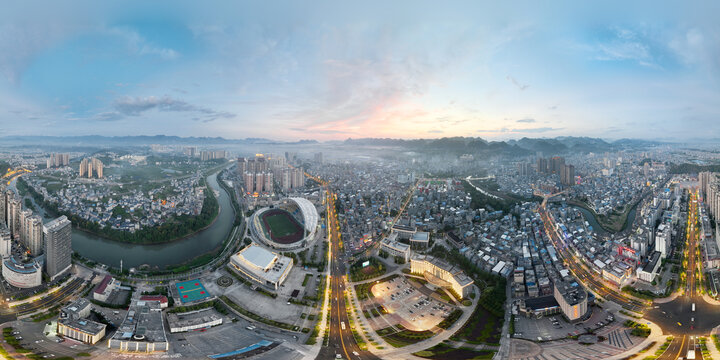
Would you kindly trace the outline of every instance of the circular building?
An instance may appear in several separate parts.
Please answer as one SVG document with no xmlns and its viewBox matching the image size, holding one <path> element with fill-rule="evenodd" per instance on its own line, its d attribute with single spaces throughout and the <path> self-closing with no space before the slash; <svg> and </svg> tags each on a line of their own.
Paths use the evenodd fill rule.
<svg viewBox="0 0 720 360">
<path fill-rule="evenodd" d="M 30 288 L 40 286 L 42 281 L 42 265 L 33 258 L 23 261 L 14 256 L 11 256 L 3 260 L 2 269 L 2 275 L 10 285 L 19 288 Z"/>
<path fill-rule="evenodd" d="M 252 238 L 259 243 L 276 249 L 287 250 L 293 250 L 305 247 L 315 236 L 319 220 L 319 216 L 316 208 L 309 200 L 302 198 L 287 198 L 273 206 L 262 208 L 255 212 L 249 219 L 249 227 Z"/>
</svg>

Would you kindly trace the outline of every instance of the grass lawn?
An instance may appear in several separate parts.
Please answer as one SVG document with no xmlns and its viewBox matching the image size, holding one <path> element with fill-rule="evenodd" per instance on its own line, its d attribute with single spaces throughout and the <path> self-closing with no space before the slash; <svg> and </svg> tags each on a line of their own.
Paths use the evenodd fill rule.
<svg viewBox="0 0 720 360">
<path fill-rule="evenodd" d="M 283 237 L 294 234 L 298 232 L 298 228 L 288 217 L 291 215 L 283 214 L 277 214 L 271 215 L 265 218 L 272 232 L 273 237 Z"/>
<path fill-rule="evenodd" d="M 434 333 L 428 330 L 419 332 L 405 329 L 399 332 L 386 331 L 387 335 L 382 337 L 390 344 L 395 347 L 402 347 L 416 343 L 427 339 L 435 335 Z M 386 328 L 385 330 L 390 330 Z"/>
<path fill-rule="evenodd" d="M 491 344 L 498 344 L 500 339 L 503 319 L 494 315 L 481 306 L 479 304 L 475 311 L 467 322 L 459 331 L 452 336 L 452 339 L 459 340 L 464 340 L 469 343 L 476 344 L 484 343 Z"/>
<path fill-rule="evenodd" d="M 463 348 L 454 348 L 442 343 L 429 349 L 414 353 L 413 355 L 424 358 L 442 360 L 465 359 L 486 360 L 490 360 L 495 353 L 491 351 L 479 351 Z"/>
</svg>

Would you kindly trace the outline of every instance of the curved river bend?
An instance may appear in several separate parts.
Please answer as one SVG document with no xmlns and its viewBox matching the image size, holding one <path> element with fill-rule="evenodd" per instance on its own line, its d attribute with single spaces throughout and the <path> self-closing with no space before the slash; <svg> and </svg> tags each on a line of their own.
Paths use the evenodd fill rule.
<svg viewBox="0 0 720 360">
<path fill-rule="evenodd" d="M 234 213 L 229 196 L 219 185 L 217 181 L 217 173 L 207 177 L 208 183 L 212 189 L 219 193 L 218 200 L 220 210 L 216 221 L 208 228 L 183 239 L 163 244 L 148 245 L 123 243 L 110 240 L 73 228 L 72 233 L 72 247 L 74 251 L 86 258 L 114 267 L 119 267 L 121 259 L 125 269 L 146 264 L 150 265 L 152 269 L 158 268 L 162 269 L 170 265 L 176 265 L 218 248 L 229 234 L 233 227 Z"/>
</svg>

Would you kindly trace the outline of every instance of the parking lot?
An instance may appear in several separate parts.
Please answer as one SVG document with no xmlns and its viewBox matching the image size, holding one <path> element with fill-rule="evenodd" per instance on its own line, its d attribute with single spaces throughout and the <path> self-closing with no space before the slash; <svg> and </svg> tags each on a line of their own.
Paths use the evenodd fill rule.
<svg viewBox="0 0 720 360">
<path fill-rule="evenodd" d="M 234 323 L 227 318 L 223 318 L 225 324 L 202 331 L 194 331 L 172 334 L 168 333 L 168 339 L 171 343 L 171 353 L 180 353 L 185 358 L 205 358 L 209 355 L 224 353 L 242 348 L 256 343 L 262 340 L 284 343 L 266 354 L 261 355 L 257 358 L 279 358 L 291 359 L 301 355 L 292 349 L 292 343 L 300 344 L 300 339 L 293 338 L 293 333 L 279 330 L 275 331 L 263 326 L 252 325 L 249 330 L 250 323 L 243 320 Z M 267 357 L 272 352 L 273 356 Z"/>
<path fill-rule="evenodd" d="M 11 326 L 19 333 L 17 336 L 22 338 L 20 341 L 26 349 L 30 349 L 36 354 L 44 357 L 51 358 L 65 356 L 76 357 L 79 352 L 87 352 L 93 348 L 89 346 L 72 340 L 67 340 L 60 343 L 54 341 L 55 337 L 49 337 L 45 336 L 46 325 L 52 320 L 42 322 L 22 321 L 15 321 Z M 53 318 L 52 322 L 56 321 Z"/>
<path fill-rule="evenodd" d="M 398 316 L 402 325 L 408 329 L 418 331 L 429 330 L 436 326 L 454 310 L 453 306 L 424 295 L 407 280 L 403 277 L 397 277 L 393 279 L 373 285 L 371 291 L 375 298 L 375 300 L 387 310 L 389 314 Z"/>
<path fill-rule="evenodd" d="M 582 334 L 588 332 L 588 329 L 596 330 L 601 329 L 611 323 L 612 318 L 611 314 L 598 308 L 592 307 L 593 314 L 587 321 L 575 323 L 569 323 L 559 314 L 538 319 L 534 318 L 527 318 L 523 316 L 516 316 L 515 323 L 515 333 L 512 337 L 536 341 L 558 340 L 570 336 Z"/>
</svg>

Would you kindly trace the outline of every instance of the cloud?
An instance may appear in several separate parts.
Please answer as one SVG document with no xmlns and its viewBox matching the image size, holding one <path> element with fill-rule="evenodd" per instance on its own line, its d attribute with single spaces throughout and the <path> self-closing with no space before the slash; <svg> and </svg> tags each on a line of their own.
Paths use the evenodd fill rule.
<svg viewBox="0 0 720 360">
<path fill-rule="evenodd" d="M 612 27 L 602 33 L 602 39 L 588 46 L 583 46 L 592 53 L 592 60 L 608 62 L 619 61 L 624 61 L 633 62 L 641 66 L 658 68 L 661 67 L 654 54 L 654 40 L 647 33 L 644 29 L 634 30 L 617 27 Z"/>
<path fill-rule="evenodd" d="M 158 97 L 154 96 L 142 97 L 133 97 L 125 96 L 116 100 L 113 105 L 114 111 L 106 112 L 97 115 L 95 119 L 107 121 L 118 120 L 130 116 L 139 116 L 144 113 L 151 110 L 155 110 L 163 112 L 185 112 L 197 114 L 192 120 L 204 122 L 212 121 L 221 118 L 229 119 L 234 118 L 236 114 L 224 111 L 219 111 L 190 104 L 182 100 L 175 99 L 168 96 Z"/>
<path fill-rule="evenodd" d="M 429 130 L 428 133 L 440 134 L 445 132 L 444 131 L 440 130 Z"/>
<path fill-rule="evenodd" d="M 158 46 L 150 42 L 142 36 L 135 30 L 123 27 L 117 27 L 109 29 L 109 33 L 119 36 L 125 40 L 130 51 L 139 55 L 147 55 L 156 56 L 166 60 L 174 60 L 180 57 L 180 53 L 173 49 Z"/>
<path fill-rule="evenodd" d="M 524 118 L 526 119 L 521 119 L 515 121 L 518 123 L 535 123 L 536 121 L 535 119 L 529 118 Z"/>
<path fill-rule="evenodd" d="M 513 77 L 509 75 L 505 78 L 509 81 L 514 85 L 520 90 L 522 91 L 526 90 L 529 86 L 529 85 L 520 83 Z"/>
</svg>

